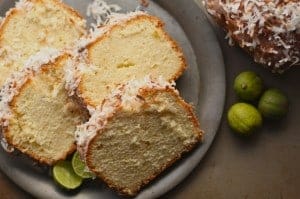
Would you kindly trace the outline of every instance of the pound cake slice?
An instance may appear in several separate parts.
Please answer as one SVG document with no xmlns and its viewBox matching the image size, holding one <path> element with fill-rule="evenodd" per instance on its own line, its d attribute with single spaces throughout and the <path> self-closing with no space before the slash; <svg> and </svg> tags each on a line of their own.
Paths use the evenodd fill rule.
<svg viewBox="0 0 300 199">
<path fill-rule="evenodd" d="M 0 94 L 1 99 L 0 106 L 0 118 L 2 129 L 2 133 L 8 144 L 33 158 L 39 162 L 51 165 L 61 159 L 65 159 L 67 155 L 73 152 L 76 148 L 74 134 L 77 125 L 84 121 L 85 117 L 79 106 L 70 99 L 65 89 L 64 68 L 65 62 L 69 59 L 69 55 L 59 55 L 58 51 L 43 50 L 29 61 L 23 71 L 18 73 L 14 73 L 4 86 Z"/>
<path fill-rule="evenodd" d="M 0 89 L 5 81 L 13 72 L 22 70 L 25 62 L 29 57 L 37 53 L 41 49 L 46 47 L 60 49 L 64 48 L 71 45 L 86 33 L 85 26 L 85 21 L 75 10 L 64 4 L 59 0 L 21 0 L 16 3 L 16 7 L 8 11 L 0 26 Z"/>
<path fill-rule="evenodd" d="M 161 78 L 155 82 L 148 77 L 143 80 L 138 80 L 132 81 L 125 85 L 121 86 L 109 97 L 105 99 L 101 107 L 94 111 L 89 121 L 78 127 L 76 133 L 77 146 L 82 158 L 84 158 L 88 168 L 111 187 L 120 193 L 129 196 L 135 196 L 143 186 L 147 184 L 182 156 L 186 152 L 191 151 L 202 139 L 204 133 L 200 130 L 198 121 L 190 105 L 184 102 L 175 89 L 171 85 Z"/>
<path fill-rule="evenodd" d="M 160 75 L 165 79 L 169 81 L 175 80 L 182 74 L 186 67 L 185 59 L 182 51 L 173 39 L 165 32 L 163 23 L 160 19 L 139 11 L 127 14 L 115 14 L 111 16 L 109 22 L 94 33 L 90 43 L 87 44 L 85 49 L 82 54 L 85 58 L 88 65 L 90 65 L 90 70 L 85 70 L 80 72 L 80 80 L 77 86 L 77 94 L 87 106 L 95 107 L 101 104 L 104 98 L 115 89 L 117 85 L 125 83 L 129 80 L 143 78 L 147 75 L 155 77 Z"/>
</svg>

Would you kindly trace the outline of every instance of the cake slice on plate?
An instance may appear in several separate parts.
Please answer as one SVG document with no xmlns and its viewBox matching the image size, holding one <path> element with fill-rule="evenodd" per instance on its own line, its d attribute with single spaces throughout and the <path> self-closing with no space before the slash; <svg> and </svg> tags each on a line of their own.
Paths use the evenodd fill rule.
<svg viewBox="0 0 300 199">
<path fill-rule="evenodd" d="M 146 78 L 142 80 L 135 80 L 121 86 L 103 101 L 103 105 L 93 112 L 89 121 L 78 127 L 76 134 L 77 146 L 89 169 L 112 188 L 123 194 L 130 196 L 136 195 L 142 187 L 158 176 L 160 173 L 170 166 L 185 153 L 193 149 L 203 139 L 203 132 L 200 130 L 198 121 L 190 105 L 184 102 L 172 85 L 162 79 L 154 80 L 150 78 Z"/>
<path fill-rule="evenodd" d="M 9 78 L 0 93 L 0 118 L 2 129 L 2 133 L 8 144 L 41 163 L 51 165 L 61 159 L 65 159 L 67 155 L 73 152 L 76 148 L 74 133 L 77 125 L 81 124 L 85 118 L 85 114 L 78 105 L 69 98 L 65 88 L 64 67 L 70 56 L 53 49 L 43 49 L 40 53 L 30 58 L 21 72 L 15 73 Z"/>
<path fill-rule="evenodd" d="M 77 94 L 86 106 L 96 107 L 101 104 L 104 98 L 114 89 L 120 84 L 126 83 L 128 80 L 143 78 L 147 75 L 155 77 L 161 76 L 168 81 L 176 80 L 184 71 L 186 67 L 185 59 L 182 51 L 175 41 L 165 32 L 163 22 L 159 19 L 142 12 L 135 12 L 127 14 L 115 14 L 111 16 L 109 22 L 95 31 L 91 39 L 87 42 L 86 47 L 82 49 L 82 55 L 89 66 L 87 70 L 78 70 L 74 77 L 76 83 L 75 90 Z"/>
<path fill-rule="evenodd" d="M 85 26 L 85 21 L 75 10 L 58 0 L 21 0 L 16 3 L 16 7 L 8 11 L 0 26 L 0 89 L 5 82 L 5 81 L 13 72 L 22 70 L 25 62 L 29 57 L 37 53 L 43 48 L 47 47 L 59 49 L 62 49 L 71 45 L 86 33 Z"/>
</svg>

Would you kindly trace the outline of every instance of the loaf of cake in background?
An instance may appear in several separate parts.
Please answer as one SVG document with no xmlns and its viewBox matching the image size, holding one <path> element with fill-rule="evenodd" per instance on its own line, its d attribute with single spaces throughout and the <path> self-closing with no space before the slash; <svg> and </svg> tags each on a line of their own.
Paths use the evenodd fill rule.
<svg viewBox="0 0 300 199">
<path fill-rule="evenodd" d="M 300 0 L 294 0 L 277 1 L 265 0 L 206 0 L 205 2 L 208 13 L 212 16 L 215 21 L 224 28 L 231 43 L 235 43 L 248 52 L 254 58 L 255 62 L 259 63 L 270 69 L 273 72 L 281 73 L 293 66 L 300 66 Z"/>
</svg>

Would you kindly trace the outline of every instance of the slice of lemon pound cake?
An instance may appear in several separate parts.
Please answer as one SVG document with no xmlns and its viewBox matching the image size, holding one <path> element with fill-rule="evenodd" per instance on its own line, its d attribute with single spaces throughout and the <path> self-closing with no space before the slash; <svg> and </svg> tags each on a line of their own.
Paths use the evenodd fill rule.
<svg viewBox="0 0 300 199">
<path fill-rule="evenodd" d="M 190 151 L 193 148 L 202 140 L 203 132 L 200 130 L 198 121 L 190 105 L 184 102 L 180 97 L 178 93 L 170 84 L 163 80 L 155 81 L 147 78 L 140 81 L 136 80 L 120 87 L 108 98 L 104 100 L 103 105 L 94 112 L 88 122 L 78 127 L 76 134 L 77 146 L 89 169 L 108 184 L 112 188 L 125 195 L 132 196 L 136 195 L 142 186 L 146 185 L 168 167 L 181 157 L 183 153 Z"/>
<path fill-rule="evenodd" d="M 65 89 L 64 68 L 65 63 L 69 56 L 67 55 L 61 55 L 45 52 L 37 54 L 23 71 L 18 73 L 14 73 L 4 86 L 0 94 L 1 99 L 0 106 L 0 119 L 2 126 L 2 133 L 7 143 L 38 161 L 50 165 L 64 158 L 76 149 L 74 134 L 77 125 L 84 121 L 85 117 L 79 106 L 70 99 Z M 45 55 L 44 63 L 39 59 Z M 49 62 L 46 61 L 49 57 Z"/>
<path fill-rule="evenodd" d="M 81 75 L 81 80 L 78 86 L 77 93 L 82 99 L 86 105 L 95 107 L 101 104 L 103 99 L 119 84 L 123 84 L 130 80 L 142 78 L 147 75 L 151 75 L 155 77 L 160 75 L 165 79 L 169 81 L 176 80 L 182 74 L 186 67 L 185 59 L 181 49 L 171 37 L 165 32 L 163 22 L 157 18 L 149 15 L 143 12 L 134 12 L 127 14 L 116 14 L 112 15 L 109 22 L 98 30 L 96 32 L 94 40 L 88 44 L 85 51 L 88 64 L 91 64 L 91 70 L 84 70 Z"/>
<path fill-rule="evenodd" d="M 49 47 L 58 49 L 62 49 L 72 44 L 85 34 L 85 20 L 74 10 L 58 0 L 22 0 L 16 3 L 16 7 L 8 11 L 0 26 L 0 86 L 1 88 L 5 81 L 14 71 L 20 71 L 23 67 L 26 60 L 31 56 L 37 53 L 41 49 L 45 47 Z"/>
</svg>

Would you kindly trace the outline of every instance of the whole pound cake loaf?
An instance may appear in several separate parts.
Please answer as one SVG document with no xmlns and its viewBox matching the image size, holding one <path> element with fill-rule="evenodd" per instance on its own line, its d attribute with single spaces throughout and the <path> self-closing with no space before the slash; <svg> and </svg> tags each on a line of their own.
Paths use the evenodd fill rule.
<svg viewBox="0 0 300 199">
<path fill-rule="evenodd" d="M 51 165 L 61 159 L 65 159 L 67 155 L 71 153 L 76 149 L 74 133 L 77 125 L 84 121 L 84 115 L 79 106 L 70 99 L 65 89 L 64 66 L 67 59 L 69 59 L 69 55 L 60 55 L 60 52 L 52 49 L 43 49 L 40 53 L 30 58 L 22 72 L 14 73 L 4 86 L 0 93 L 0 119 L 3 135 L 7 143 L 40 162 Z"/>
<path fill-rule="evenodd" d="M 169 83 L 162 79 L 154 81 L 149 78 L 132 81 L 120 87 L 109 97 L 104 100 L 102 106 L 95 110 L 88 122 L 78 127 L 76 132 L 77 146 L 89 169 L 110 186 L 122 194 L 130 196 L 136 195 L 142 186 L 147 184 L 182 156 L 182 154 L 189 151 L 193 148 L 202 140 L 203 132 L 200 130 L 198 121 L 190 106 L 181 99 L 177 91 Z"/>
<path fill-rule="evenodd" d="M 21 71 L 26 60 L 43 48 L 48 47 L 62 49 L 70 45 L 79 39 L 81 36 L 85 34 L 85 21 L 76 11 L 62 3 L 60 0 L 22 0 L 16 3 L 16 7 L 8 11 L 0 26 L 0 86 L 1 88 L 5 81 L 14 71 Z"/>
<path fill-rule="evenodd" d="M 83 50 L 82 55 L 89 66 L 89 70 L 78 71 L 74 76 L 76 84 L 76 93 L 87 106 L 95 107 L 101 104 L 104 98 L 115 88 L 120 84 L 126 83 L 129 80 L 143 78 L 147 75 L 157 76 L 160 75 L 165 79 L 169 81 L 175 80 L 182 74 L 186 67 L 185 59 L 181 50 L 174 40 L 167 34 L 163 28 L 163 22 L 157 18 L 149 15 L 143 12 L 135 12 L 127 14 L 114 14 L 106 25 L 95 31 L 92 38 Z"/>
<path fill-rule="evenodd" d="M 227 36 L 248 52 L 254 57 L 255 61 L 266 66 L 274 72 L 282 72 L 294 65 L 300 65 L 300 0 L 216 0 L 206 0 L 206 6 L 208 11 L 219 24 L 228 32 Z"/>
</svg>

